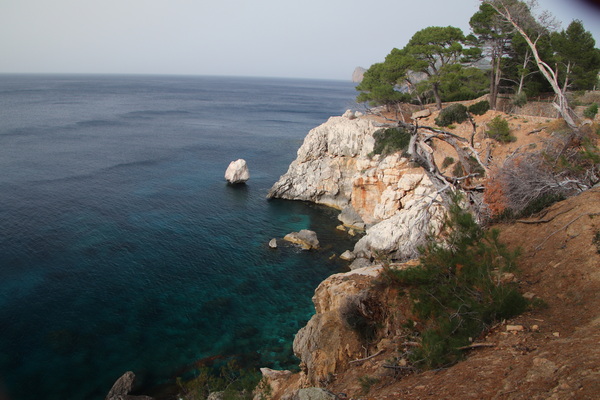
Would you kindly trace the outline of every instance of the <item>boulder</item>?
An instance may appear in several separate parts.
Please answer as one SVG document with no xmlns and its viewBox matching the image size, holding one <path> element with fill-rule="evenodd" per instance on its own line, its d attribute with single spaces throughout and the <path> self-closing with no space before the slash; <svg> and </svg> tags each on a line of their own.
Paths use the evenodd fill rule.
<svg viewBox="0 0 600 400">
<path fill-rule="evenodd" d="M 120 396 L 125 396 L 132 390 L 135 379 L 135 374 L 131 371 L 127 371 L 119 378 L 117 380 L 113 385 L 105 399 L 110 400 L 116 398 Z"/>
<path fill-rule="evenodd" d="M 340 259 L 347 261 L 353 261 L 355 258 L 355 256 L 353 252 L 349 250 L 346 250 L 345 252 L 340 255 Z"/>
<path fill-rule="evenodd" d="M 239 159 L 230 163 L 225 173 L 225 178 L 229 183 L 234 184 L 243 183 L 247 181 L 250 177 L 250 176 L 246 161 L 243 159 Z"/>
<path fill-rule="evenodd" d="M 356 255 L 354 255 L 355 259 L 354 260 L 350 265 L 350 269 L 353 270 L 365 268 L 371 266 L 372 264 L 369 259 L 365 258 L 356 258 Z"/>
<path fill-rule="evenodd" d="M 269 247 L 273 249 L 276 249 L 278 247 L 277 242 L 278 241 L 274 238 L 269 241 Z"/>
<path fill-rule="evenodd" d="M 346 111 L 342 116 L 349 119 L 355 119 L 356 117 L 355 113 L 351 110 L 346 110 Z"/>
<path fill-rule="evenodd" d="M 128 395 L 131 391 L 133 387 L 135 379 L 135 374 L 131 371 L 127 371 L 114 383 L 105 400 L 153 400 L 153 398 L 148 396 L 140 395 L 142 396 L 132 396 Z"/>
<path fill-rule="evenodd" d="M 314 231 L 308 230 L 302 230 L 298 232 L 294 232 L 287 234 L 283 239 L 292 243 L 300 245 L 304 250 L 307 250 L 319 248 L 319 243 L 317 235 Z"/>
<path fill-rule="evenodd" d="M 431 115 L 431 111 L 429 109 L 426 109 L 413 113 L 410 118 L 414 120 L 428 117 Z"/>
<path fill-rule="evenodd" d="M 338 220 L 342 222 L 344 226 L 355 229 L 361 230 L 365 230 L 365 224 L 362 218 L 355 209 L 351 206 L 346 206 L 338 216 Z"/>
</svg>

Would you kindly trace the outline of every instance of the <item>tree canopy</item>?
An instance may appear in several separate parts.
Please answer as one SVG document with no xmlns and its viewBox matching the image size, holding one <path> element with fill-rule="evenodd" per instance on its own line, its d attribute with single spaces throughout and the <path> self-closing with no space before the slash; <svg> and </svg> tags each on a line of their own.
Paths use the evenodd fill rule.
<svg viewBox="0 0 600 400">
<path fill-rule="evenodd" d="M 591 89 L 597 84 L 598 74 L 600 70 L 600 50 L 595 47 L 595 41 L 591 33 L 585 30 L 581 21 L 573 20 L 567 29 L 559 33 L 554 33 L 551 38 L 551 43 L 555 53 L 555 60 L 561 73 L 564 76 L 563 83 L 569 85 L 574 90 L 582 90 Z"/>
<path fill-rule="evenodd" d="M 565 31 L 557 32 L 552 19 L 546 14 L 535 16 L 528 2 L 517 0 L 485 0 L 470 20 L 471 34 L 465 35 L 460 28 L 431 26 L 420 30 L 414 34 L 403 48 L 393 48 L 382 62 L 373 64 L 365 74 L 365 78 L 356 88 L 360 93 L 356 101 L 377 105 L 395 106 L 403 102 L 435 103 L 440 110 L 444 101 L 455 101 L 472 99 L 488 93 L 491 108 L 495 110 L 497 97 L 501 94 L 508 95 L 532 94 L 558 90 L 548 77 L 555 75 L 561 90 L 589 90 L 597 86 L 600 67 L 600 53 L 591 34 L 584 27 L 581 21 L 573 21 Z M 498 10 L 507 10 L 513 22 L 508 20 Z"/>
</svg>

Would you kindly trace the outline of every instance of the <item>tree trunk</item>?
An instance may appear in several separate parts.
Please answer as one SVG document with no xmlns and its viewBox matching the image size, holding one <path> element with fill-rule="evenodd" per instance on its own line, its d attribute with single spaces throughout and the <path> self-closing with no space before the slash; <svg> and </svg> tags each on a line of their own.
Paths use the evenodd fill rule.
<svg viewBox="0 0 600 400">
<path fill-rule="evenodd" d="M 499 88 L 500 79 L 501 75 L 500 64 L 501 61 L 498 55 L 495 55 L 492 60 L 492 71 L 490 79 L 490 92 L 489 99 L 490 109 L 495 110 L 497 109 L 497 100 Z"/>
<path fill-rule="evenodd" d="M 437 108 L 438 110 L 442 110 L 442 105 L 441 96 L 440 98 L 438 83 L 433 83 L 432 88 L 433 93 L 436 101 Z"/>
</svg>

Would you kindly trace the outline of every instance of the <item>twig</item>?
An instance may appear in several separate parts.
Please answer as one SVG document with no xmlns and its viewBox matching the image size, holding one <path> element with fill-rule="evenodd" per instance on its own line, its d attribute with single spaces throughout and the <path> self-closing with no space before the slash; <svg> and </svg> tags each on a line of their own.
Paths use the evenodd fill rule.
<svg viewBox="0 0 600 400">
<path fill-rule="evenodd" d="M 564 229 L 565 229 L 580 218 L 584 216 L 595 216 L 600 215 L 600 212 L 596 213 L 587 213 L 581 214 L 566 224 L 562 227 L 553 232 L 544 239 L 539 245 L 534 248 L 535 251 L 538 251 L 545 243 L 548 240 L 554 235 Z"/>
<path fill-rule="evenodd" d="M 421 347 L 421 344 L 418 342 L 413 341 L 410 341 L 402 343 L 403 346 L 420 347 Z"/>
<path fill-rule="evenodd" d="M 370 356 L 360 359 L 353 360 L 348 363 L 350 364 L 365 361 L 375 357 L 379 355 L 384 352 L 384 350 L 380 350 L 380 351 Z"/>
<path fill-rule="evenodd" d="M 542 219 L 533 221 L 525 220 L 516 220 L 516 222 L 526 224 L 531 224 L 546 223 L 551 221 L 558 216 L 568 212 L 574 208 L 576 207 L 572 207 L 568 209 L 558 213 L 551 217 L 547 219 Z"/>
<path fill-rule="evenodd" d="M 498 345 L 495 343 L 473 343 L 473 344 L 457 348 L 457 350 L 465 350 L 478 348 L 489 347 L 495 347 Z"/>
<path fill-rule="evenodd" d="M 386 365 L 382 365 L 383 368 L 399 370 L 414 370 L 416 369 L 412 366 L 402 366 Z"/>
<path fill-rule="evenodd" d="M 533 130 L 527 133 L 527 135 L 532 135 L 530 134 L 538 133 L 544 130 L 545 128 L 546 127 L 541 127 L 543 128 Z"/>
</svg>

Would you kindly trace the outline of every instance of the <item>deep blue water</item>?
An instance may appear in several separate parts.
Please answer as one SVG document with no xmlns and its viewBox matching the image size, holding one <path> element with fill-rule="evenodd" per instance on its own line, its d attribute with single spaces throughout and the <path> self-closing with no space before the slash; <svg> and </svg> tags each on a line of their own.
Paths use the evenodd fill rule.
<svg viewBox="0 0 600 400">
<path fill-rule="evenodd" d="M 352 246 L 337 232 L 335 211 L 299 202 L 265 200 L 268 189 L 284 173 L 309 129 L 354 106 L 355 90 L 350 82 L 202 77 L 104 76 L 0 76 L 0 375 L 10 399 L 102 399 L 122 372 L 133 370 L 144 388 L 168 381 L 199 360 L 217 355 L 235 355 L 249 366 L 288 367 L 295 363 L 290 347 L 294 335 L 315 312 L 310 299 L 318 282 L 345 267 L 328 258 Z M 316 229 L 324 248 L 317 252 L 303 252 L 285 245 L 274 251 L 266 246 L 269 240 L 303 228 Z M 245 186 L 228 186 L 222 175 L 231 160 L 246 158 L 252 178 Z"/>
</svg>

